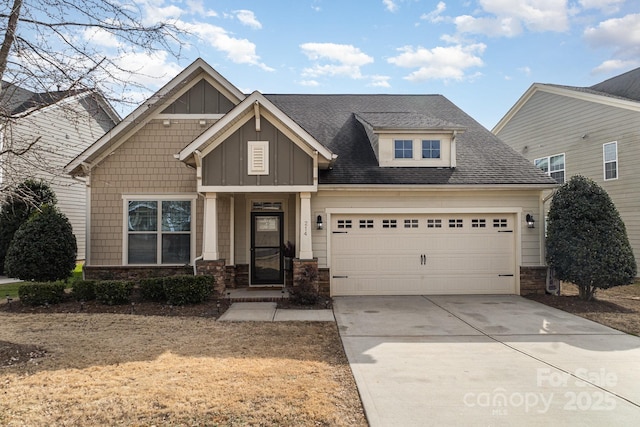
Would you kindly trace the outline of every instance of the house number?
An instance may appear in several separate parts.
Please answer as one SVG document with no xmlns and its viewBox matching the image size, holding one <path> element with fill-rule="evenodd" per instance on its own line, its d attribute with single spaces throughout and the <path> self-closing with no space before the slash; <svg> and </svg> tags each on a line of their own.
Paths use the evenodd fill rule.
<svg viewBox="0 0 640 427">
<path fill-rule="evenodd" d="M 304 236 L 307 236 L 308 235 L 308 231 L 309 223 L 308 221 L 304 221 Z"/>
</svg>

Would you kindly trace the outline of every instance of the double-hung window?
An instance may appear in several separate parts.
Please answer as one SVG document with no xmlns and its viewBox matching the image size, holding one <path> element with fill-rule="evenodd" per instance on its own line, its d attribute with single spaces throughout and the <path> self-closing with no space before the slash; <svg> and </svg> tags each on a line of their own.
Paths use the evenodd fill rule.
<svg viewBox="0 0 640 427">
<path fill-rule="evenodd" d="M 177 264 L 181 265 L 190 263 L 194 239 L 194 227 L 193 223 L 195 204 L 195 197 L 151 198 L 133 196 L 125 200 L 126 216 L 126 256 L 127 264 Z"/>
<path fill-rule="evenodd" d="M 548 175 L 555 179 L 558 183 L 563 184 L 565 181 L 565 153 L 536 159 L 534 161 L 535 166 L 542 170 Z"/>
<path fill-rule="evenodd" d="M 422 140 L 422 159 L 440 159 L 440 140 Z"/>
<path fill-rule="evenodd" d="M 617 142 L 612 142 L 603 144 L 603 158 L 604 180 L 613 180 L 618 178 L 618 163 Z"/>
<path fill-rule="evenodd" d="M 413 159 L 413 140 L 402 140 L 394 140 L 394 159 Z"/>
</svg>

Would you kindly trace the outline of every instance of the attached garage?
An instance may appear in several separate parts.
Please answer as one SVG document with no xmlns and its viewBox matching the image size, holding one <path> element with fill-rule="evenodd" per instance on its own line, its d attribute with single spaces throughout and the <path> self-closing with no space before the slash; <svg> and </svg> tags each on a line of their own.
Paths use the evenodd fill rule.
<svg viewBox="0 0 640 427">
<path fill-rule="evenodd" d="M 331 295 L 399 295 L 444 294 L 517 294 L 516 278 L 518 265 L 516 257 L 516 214 L 466 214 L 333 215 L 331 219 L 330 243 L 331 269 Z"/>
</svg>

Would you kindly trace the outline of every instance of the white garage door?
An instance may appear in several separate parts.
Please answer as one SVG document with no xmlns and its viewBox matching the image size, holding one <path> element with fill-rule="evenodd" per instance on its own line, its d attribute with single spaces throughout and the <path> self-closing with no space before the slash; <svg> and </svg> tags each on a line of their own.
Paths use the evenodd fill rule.
<svg viewBox="0 0 640 427">
<path fill-rule="evenodd" d="M 514 229 L 515 216 L 510 214 L 463 214 L 429 215 L 332 215 L 331 244 L 331 295 L 408 295 L 431 294 L 512 294 L 516 292 L 515 234 Z"/>
</svg>

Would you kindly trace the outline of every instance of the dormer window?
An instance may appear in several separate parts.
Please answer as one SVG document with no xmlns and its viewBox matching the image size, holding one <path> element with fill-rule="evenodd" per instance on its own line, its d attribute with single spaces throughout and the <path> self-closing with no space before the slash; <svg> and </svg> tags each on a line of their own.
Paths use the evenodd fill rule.
<svg viewBox="0 0 640 427">
<path fill-rule="evenodd" d="M 413 140 L 397 139 L 399 140 L 394 140 L 394 155 L 395 159 L 413 159 Z"/>
<path fill-rule="evenodd" d="M 440 148 L 441 150 L 440 140 L 422 140 L 422 159 L 440 159 Z"/>
</svg>

